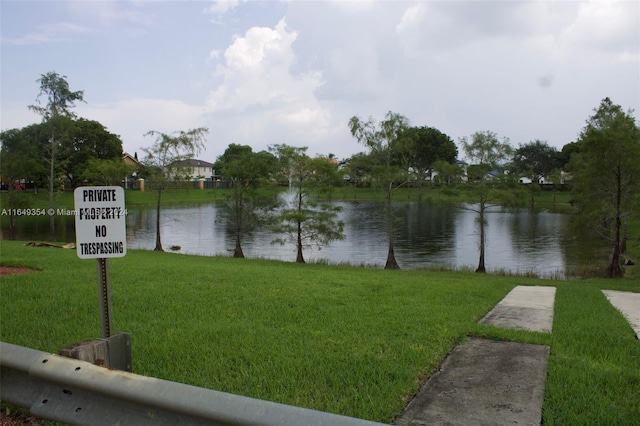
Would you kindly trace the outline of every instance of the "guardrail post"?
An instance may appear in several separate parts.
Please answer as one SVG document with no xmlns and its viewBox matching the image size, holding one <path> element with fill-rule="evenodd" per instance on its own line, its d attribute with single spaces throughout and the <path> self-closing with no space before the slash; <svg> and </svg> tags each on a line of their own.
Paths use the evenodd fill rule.
<svg viewBox="0 0 640 426">
<path fill-rule="evenodd" d="M 131 334 L 120 332 L 114 336 L 104 339 L 99 339 L 89 340 L 73 344 L 63 348 L 59 351 L 59 355 L 69 358 L 85 361 L 95 365 L 117 370 L 132 372 L 132 341 Z"/>
</svg>

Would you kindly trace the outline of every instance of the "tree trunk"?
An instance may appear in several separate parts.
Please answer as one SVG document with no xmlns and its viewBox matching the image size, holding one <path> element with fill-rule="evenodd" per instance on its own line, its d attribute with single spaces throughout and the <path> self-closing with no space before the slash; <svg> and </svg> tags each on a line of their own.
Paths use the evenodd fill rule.
<svg viewBox="0 0 640 426">
<path fill-rule="evenodd" d="M 607 277 L 612 278 L 622 277 L 623 273 L 620 263 L 621 232 L 621 211 L 622 193 L 620 172 L 618 170 L 616 185 L 616 214 L 614 226 L 614 236 L 613 253 L 611 258 L 611 262 L 607 269 Z"/>
<path fill-rule="evenodd" d="M 302 238 L 301 231 L 302 225 L 300 221 L 298 221 L 297 226 L 298 226 L 297 235 L 297 253 L 296 262 L 299 263 L 306 263 L 303 256 Z"/>
<path fill-rule="evenodd" d="M 15 178 L 12 177 L 9 182 L 7 193 L 8 204 L 10 209 L 9 214 L 9 232 L 11 240 L 18 240 L 17 235 L 15 231 L 15 225 L 14 221 L 13 208 L 16 204 L 14 200 L 15 195 L 14 190 L 12 190 L 13 183 Z"/>
<path fill-rule="evenodd" d="M 160 220 L 161 216 L 160 211 L 161 213 L 161 194 L 162 190 L 161 185 L 158 190 L 157 213 L 156 236 L 156 245 L 154 249 L 154 251 L 164 251 L 161 242 L 161 224 Z"/>
<path fill-rule="evenodd" d="M 243 258 L 245 257 L 243 253 L 243 251 L 241 247 L 240 237 L 238 233 L 236 240 L 236 244 L 234 252 L 234 258 Z"/>
<path fill-rule="evenodd" d="M 52 129 L 51 146 L 50 171 L 49 176 L 49 207 L 50 211 L 55 210 L 54 191 L 54 185 L 55 175 L 54 171 L 55 155 L 55 131 Z M 53 214 L 49 215 L 50 229 L 50 238 L 53 242 L 56 240 L 55 235 L 55 218 Z"/>
<path fill-rule="evenodd" d="M 243 251 L 241 247 L 241 239 L 243 215 L 242 202 L 236 194 L 235 205 L 235 214 L 236 236 L 236 243 L 234 253 L 234 258 L 245 258 Z"/>
<path fill-rule="evenodd" d="M 484 202 L 481 202 L 479 212 L 479 218 L 478 218 L 480 230 L 479 255 L 479 261 L 478 266 L 475 272 L 478 273 L 486 273 L 485 264 L 485 231 L 484 208 L 485 210 Z"/>
<path fill-rule="evenodd" d="M 607 269 L 606 275 L 610 278 L 615 278 L 623 276 L 622 269 L 620 265 L 620 248 L 619 244 L 615 243 L 614 242 L 613 253 L 611 257 L 611 262 Z"/>
<path fill-rule="evenodd" d="M 392 241 L 390 241 L 388 250 L 388 254 L 386 262 L 384 269 L 401 269 L 399 265 L 396 260 Z"/>
<path fill-rule="evenodd" d="M 620 253 L 624 255 L 627 251 L 627 247 L 628 233 L 627 221 L 625 219 L 623 234 L 620 247 Z"/>
<path fill-rule="evenodd" d="M 388 241 L 389 242 L 388 249 L 388 254 L 384 269 L 401 269 L 395 257 L 394 249 L 393 245 L 394 245 L 393 231 L 394 231 L 393 217 L 392 200 L 392 184 L 393 183 L 389 182 L 387 190 L 387 219 Z"/>
<path fill-rule="evenodd" d="M 296 263 L 306 263 L 303 256 L 303 252 L 302 229 L 302 223 L 298 217 L 297 222 L 297 252 Z M 303 195 L 301 187 L 298 187 L 297 199 L 297 210 L 300 215 L 302 208 Z M 290 191 L 291 189 L 291 174 L 290 176 Z"/>
</svg>

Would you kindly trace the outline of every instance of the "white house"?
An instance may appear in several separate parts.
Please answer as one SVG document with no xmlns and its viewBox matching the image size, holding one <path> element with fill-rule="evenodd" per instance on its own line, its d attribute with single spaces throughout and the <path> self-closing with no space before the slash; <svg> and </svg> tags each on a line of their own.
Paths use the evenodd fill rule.
<svg viewBox="0 0 640 426">
<path fill-rule="evenodd" d="M 202 178 L 206 180 L 213 180 L 215 173 L 213 168 L 213 164 L 203 160 L 195 159 L 189 159 L 173 163 L 170 169 L 175 169 L 177 173 L 188 176 L 189 180 L 197 180 Z"/>
</svg>

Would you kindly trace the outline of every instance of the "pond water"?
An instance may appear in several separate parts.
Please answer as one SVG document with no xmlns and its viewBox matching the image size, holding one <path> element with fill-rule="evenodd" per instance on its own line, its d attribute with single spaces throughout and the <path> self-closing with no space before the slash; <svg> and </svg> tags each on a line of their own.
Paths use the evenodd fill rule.
<svg viewBox="0 0 640 426">
<path fill-rule="evenodd" d="M 593 263 L 596 254 L 591 243 L 570 228 L 570 215 L 545 212 L 533 212 L 527 209 L 510 209 L 495 207 L 487 212 L 486 267 L 490 270 L 502 270 L 521 273 L 534 272 L 542 276 L 562 276 L 567 269 L 576 268 Z M 478 232 L 475 212 L 454 207 L 438 206 L 416 202 L 403 202 L 395 204 L 395 214 L 400 219 L 400 225 L 394 236 L 396 258 L 403 270 L 439 266 L 476 268 L 478 261 Z M 333 264 L 370 265 L 382 267 L 386 260 L 388 245 L 381 204 L 377 202 L 335 202 L 343 208 L 340 216 L 345 223 L 345 238 L 320 249 L 305 249 L 304 256 L 307 261 L 326 261 Z M 230 256 L 235 245 L 235 238 L 221 214 L 222 204 L 213 203 L 194 206 L 164 207 L 162 211 L 161 228 L 163 248 L 168 251 L 171 246 L 180 246 L 179 253 L 189 254 Z M 128 249 L 153 249 L 155 245 L 156 208 L 128 209 L 127 224 Z M 243 250 L 246 257 L 295 261 L 296 254 L 294 245 L 272 245 L 271 241 L 278 236 L 266 229 L 259 229 L 243 240 Z M 48 240 L 48 217 L 21 219 L 17 225 L 21 239 Z M 75 241 L 73 217 L 58 217 L 57 232 L 59 241 Z"/>
</svg>

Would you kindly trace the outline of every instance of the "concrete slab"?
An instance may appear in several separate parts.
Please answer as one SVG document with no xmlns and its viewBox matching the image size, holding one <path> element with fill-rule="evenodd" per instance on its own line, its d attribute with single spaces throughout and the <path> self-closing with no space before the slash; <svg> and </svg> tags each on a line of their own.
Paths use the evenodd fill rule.
<svg viewBox="0 0 640 426">
<path fill-rule="evenodd" d="M 544 385 L 550 348 L 545 346 L 471 338 L 468 343 L 456 347 L 443 363 L 440 370 L 432 376 L 408 405 L 402 415 L 395 420 L 394 424 L 401 426 L 432 425 L 502 425 L 508 424 L 529 425 L 540 425 L 542 418 L 542 405 L 544 397 Z"/>
<path fill-rule="evenodd" d="M 504 297 L 480 322 L 481 323 L 505 328 L 520 329 L 542 332 L 551 332 L 553 324 L 554 304 L 556 288 L 545 286 L 516 286 L 513 290 Z"/>
<path fill-rule="evenodd" d="M 605 295 L 612 305 L 620 311 L 630 324 L 635 333 L 637 338 L 640 339 L 640 293 L 636 293 L 624 291 L 602 290 Z"/>
</svg>

